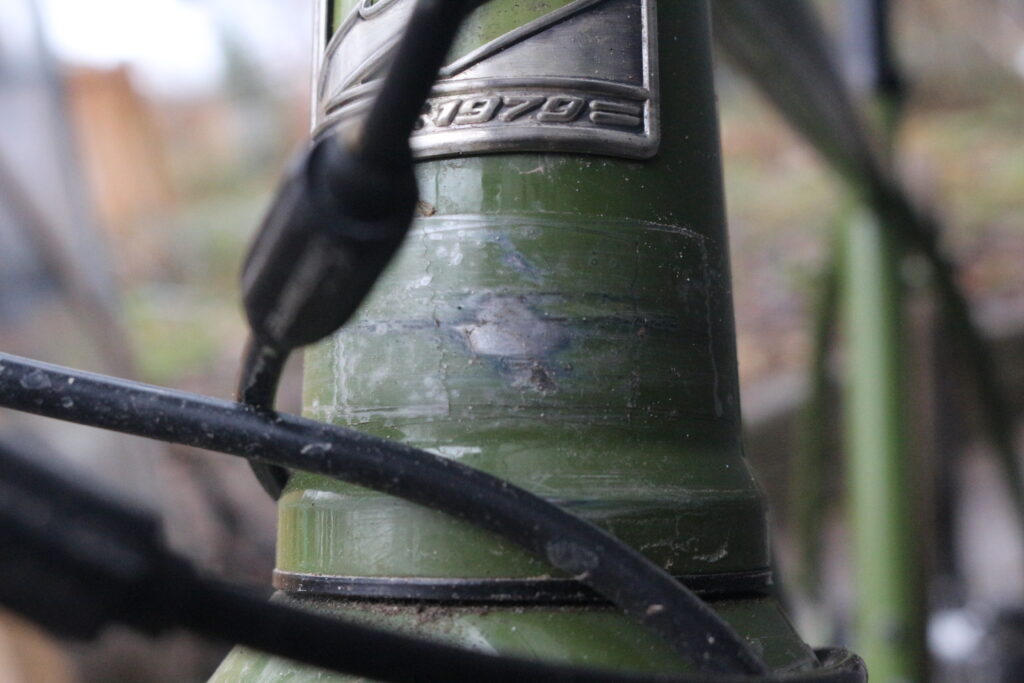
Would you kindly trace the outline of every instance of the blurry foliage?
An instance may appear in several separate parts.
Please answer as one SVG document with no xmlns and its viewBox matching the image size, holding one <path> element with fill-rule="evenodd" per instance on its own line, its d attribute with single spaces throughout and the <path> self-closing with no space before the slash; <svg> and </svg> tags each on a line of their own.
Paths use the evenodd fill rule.
<svg viewBox="0 0 1024 683">
<path fill-rule="evenodd" d="M 964 3 L 953 0 L 910 0 L 899 3 L 898 29 L 900 56 L 911 82 L 911 98 L 902 132 L 900 165 L 916 196 L 940 209 L 947 228 L 942 240 L 962 267 L 961 280 L 971 296 L 984 302 L 995 296 L 1016 303 L 1024 299 L 1024 192 L 1024 154 L 1012 153 L 1024 144 L 1024 77 L 1013 71 L 1012 60 L 994 58 L 1024 47 L 1024 30 L 997 50 L 978 47 L 987 36 L 1008 35 L 997 0 Z M 827 254 L 826 237 L 843 200 L 842 186 L 818 158 L 742 80 L 730 75 L 727 64 L 720 91 L 727 194 L 733 250 L 741 371 L 746 382 L 804 364 L 810 347 L 810 312 L 816 297 L 812 284 Z M 830 21 L 839 19 L 841 3 L 826 0 L 816 3 Z M 1024 4 L 1009 2 L 1020 15 Z"/>
</svg>

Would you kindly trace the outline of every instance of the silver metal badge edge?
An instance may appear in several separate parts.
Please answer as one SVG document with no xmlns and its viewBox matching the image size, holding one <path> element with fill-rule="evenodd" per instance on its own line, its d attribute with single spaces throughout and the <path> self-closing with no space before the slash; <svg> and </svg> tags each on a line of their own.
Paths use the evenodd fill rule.
<svg viewBox="0 0 1024 683">
<path fill-rule="evenodd" d="M 421 160 L 503 152 L 559 152 L 603 155 L 643 160 L 653 157 L 660 147 L 661 137 L 657 11 L 656 0 L 639 0 L 642 6 L 642 37 L 644 84 L 643 88 L 601 80 L 589 82 L 579 79 L 529 78 L 451 80 L 446 78 L 453 65 L 447 66 L 431 95 L 432 100 L 463 92 L 479 92 L 504 88 L 575 88 L 579 91 L 581 85 L 610 93 L 624 93 L 634 98 L 645 97 L 643 133 L 618 131 L 605 128 L 578 128 L 537 125 L 530 127 L 505 128 L 464 126 L 446 131 L 413 135 L 412 144 L 415 156 Z M 361 14 L 361 2 L 330 40 L 322 44 L 315 77 L 314 135 L 318 135 L 330 128 L 355 124 L 368 108 L 378 83 L 372 82 L 346 89 L 334 98 L 327 98 L 324 65 L 344 37 L 348 28 Z M 529 24 L 503 36 L 501 40 L 520 41 L 519 33 L 532 33 Z M 589 0 L 588 7 L 606 0 Z M 459 61 L 472 58 L 472 54 Z"/>
</svg>

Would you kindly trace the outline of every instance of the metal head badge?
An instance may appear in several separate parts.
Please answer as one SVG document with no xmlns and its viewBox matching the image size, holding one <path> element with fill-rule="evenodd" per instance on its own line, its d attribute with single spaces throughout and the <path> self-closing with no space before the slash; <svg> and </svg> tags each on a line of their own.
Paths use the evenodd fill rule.
<svg viewBox="0 0 1024 683">
<path fill-rule="evenodd" d="M 510 13 L 510 17 L 469 17 L 466 30 L 453 50 L 412 137 L 413 150 L 420 159 L 498 152 L 560 152 L 610 155 L 631 158 L 649 158 L 657 152 L 660 139 L 655 0 L 564 0 L 536 4 L 537 9 L 484 4 L 477 13 Z M 415 2 L 411 0 L 363 0 L 346 18 L 328 46 L 320 73 L 317 119 L 320 128 L 355 125 L 368 108 L 387 68 Z"/>
</svg>

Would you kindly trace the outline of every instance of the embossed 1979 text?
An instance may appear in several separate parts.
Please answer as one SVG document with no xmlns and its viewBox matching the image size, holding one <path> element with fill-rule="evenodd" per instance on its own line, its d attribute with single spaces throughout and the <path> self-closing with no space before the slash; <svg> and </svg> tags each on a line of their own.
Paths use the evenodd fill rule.
<svg viewBox="0 0 1024 683">
<path fill-rule="evenodd" d="M 418 124 L 418 129 L 447 128 L 454 126 L 468 126 L 492 123 L 512 123 L 530 120 L 545 124 L 567 124 L 588 122 L 594 125 L 627 128 L 636 128 L 644 126 L 644 104 L 633 102 L 598 98 L 594 99 L 562 94 L 549 96 L 511 95 L 489 94 L 456 99 L 436 100 L 430 103 Z"/>
</svg>

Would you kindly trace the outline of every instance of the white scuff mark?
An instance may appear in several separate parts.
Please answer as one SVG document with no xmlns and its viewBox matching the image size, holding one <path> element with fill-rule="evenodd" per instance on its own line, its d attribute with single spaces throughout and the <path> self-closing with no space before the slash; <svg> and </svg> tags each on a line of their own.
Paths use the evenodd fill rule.
<svg viewBox="0 0 1024 683">
<path fill-rule="evenodd" d="M 476 321 L 455 327 L 464 335 L 472 352 L 476 355 L 518 358 L 537 358 L 546 356 L 563 342 L 563 334 L 557 324 L 546 321 L 535 313 L 521 301 L 512 297 L 494 297 L 477 310 Z"/>
<path fill-rule="evenodd" d="M 474 455 L 482 453 L 482 449 L 478 447 L 466 446 L 443 446 L 428 450 L 442 457 L 454 460 L 458 460 L 470 455 Z"/>
<path fill-rule="evenodd" d="M 728 556 L 728 542 L 725 542 L 719 549 L 712 553 L 705 555 L 696 555 L 695 559 L 703 562 L 714 563 L 718 562 Z"/>
<path fill-rule="evenodd" d="M 432 275 L 427 275 L 415 281 L 406 286 L 405 289 L 408 291 L 428 287 L 432 283 L 433 279 Z"/>
</svg>

